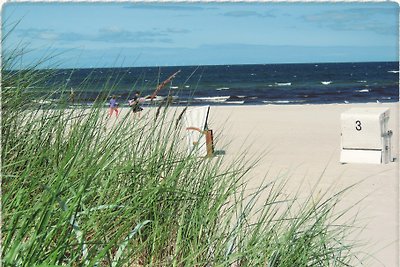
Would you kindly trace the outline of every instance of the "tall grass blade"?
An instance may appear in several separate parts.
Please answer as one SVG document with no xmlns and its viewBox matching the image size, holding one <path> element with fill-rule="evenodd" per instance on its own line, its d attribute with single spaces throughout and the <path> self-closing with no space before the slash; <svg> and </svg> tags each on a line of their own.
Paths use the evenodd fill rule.
<svg viewBox="0 0 400 267">
<path fill-rule="evenodd" d="M 117 266 L 118 263 L 121 256 L 122 256 L 123 252 L 128 244 L 129 240 L 131 240 L 143 227 L 151 222 L 150 220 L 146 220 L 135 226 L 135 227 L 129 234 L 125 239 L 121 245 L 119 247 L 116 253 L 111 266 L 113 267 Z"/>
</svg>

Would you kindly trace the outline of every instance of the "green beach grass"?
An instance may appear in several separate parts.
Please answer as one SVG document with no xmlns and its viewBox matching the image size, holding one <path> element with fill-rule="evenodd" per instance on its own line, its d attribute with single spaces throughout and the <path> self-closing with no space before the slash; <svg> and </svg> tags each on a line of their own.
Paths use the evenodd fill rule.
<svg viewBox="0 0 400 267">
<path fill-rule="evenodd" d="M 2 179 L 2 266 L 271 266 L 350 266 L 359 264 L 353 243 L 346 238 L 352 230 L 353 222 L 343 223 L 346 211 L 335 210 L 343 192 L 314 199 L 312 194 L 305 200 L 297 200 L 295 192 L 289 196 L 283 193 L 287 179 L 274 179 L 249 194 L 246 188 L 246 175 L 257 161 L 245 161 L 241 154 L 231 163 L 224 162 L 223 155 L 209 159 L 194 157 L 186 153 L 182 136 L 180 116 L 173 108 L 160 108 L 157 118 L 150 113 L 135 124 L 130 117 L 123 117 L 110 128 L 103 102 L 99 102 L 92 107 L 72 109 L 60 102 L 56 108 L 45 108 L 29 100 L 29 88 L 44 76 L 33 69 L 10 73 L 5 70 L 18 59 L 13 52 L 2 64 L 2 137 L 1 141 Z M 262 194 L 264 200 L 263 205 L 255 205 Z"/>
</svg>

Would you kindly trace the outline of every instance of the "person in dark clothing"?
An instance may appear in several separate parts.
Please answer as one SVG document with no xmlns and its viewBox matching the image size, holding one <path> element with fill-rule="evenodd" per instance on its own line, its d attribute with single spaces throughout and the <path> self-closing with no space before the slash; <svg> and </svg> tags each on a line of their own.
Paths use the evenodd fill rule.
<svg viewBox="0 0 400 267">
<path fill-rule="evenodd" d="M 141 100 L 140 96 L 140 92 L 136 91 L 134 96 L 132 100 L 129 100 L 129 106 L 131 106 L 133 114 L 138 114 L 139 118 L 140 117 L 140 113 L 143 109 L 140 105 Z"/>
</svg>

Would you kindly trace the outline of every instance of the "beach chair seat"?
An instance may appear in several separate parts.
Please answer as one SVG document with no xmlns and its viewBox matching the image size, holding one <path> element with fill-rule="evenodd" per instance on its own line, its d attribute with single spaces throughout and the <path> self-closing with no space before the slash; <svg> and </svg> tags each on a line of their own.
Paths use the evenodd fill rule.
<svg viewBox="0 0 400 267">
<path fill-rule="evenodd" d="M 341 148 L 340 163 L 361 163 L 382 164 L 386 164 L 394 160 L 391 153 L 391 143 L 392 131 L 388 129 L 388 122 L 390 113 L 390 109 L 386 107 L 378 107 L 358 108 L 359 107 L 349 109 L 341 114 Z"/>
<path fill-rule="evenodd" d="M 213 134 L 212 130 L 208 129 L 207 123 L 210 107 L 211 106 L 202 106 L 186 110 L 184 117 L 184 121 L 186 128 L 186 132 L 188 143 L 188 153 L 198 156 L 203 157 L 208 157 L 212 156 L 214 151 L 213 142 Z"/>
</svg>

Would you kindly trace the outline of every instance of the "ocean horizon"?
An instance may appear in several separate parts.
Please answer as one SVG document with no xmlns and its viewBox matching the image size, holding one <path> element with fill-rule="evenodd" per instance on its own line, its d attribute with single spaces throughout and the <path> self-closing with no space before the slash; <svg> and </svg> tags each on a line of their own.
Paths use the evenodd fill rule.
<svg viewBox="0 0 400 267">
<path fill-rule="evenodd" d="M 112 94 L 116 96 L 121 106 L 126 105 L 128 99 L 132 98 L 135 92 L 140 91 L 142 96 L 152 94 L 157 86 L 175 72 L 180 71 L 173 80 L 160 90 L 158 95 L 160 99 L 170 96 L 174 104 L 179 105 L 191 104 L 196 105 L 208 104 L 213 105 L 243 105 L 278 104 L 318 104 L 341 103 L 399 102 L 399 62 L 347 62 L 345 63 L 315 63 L 271 64 L 208 65 L 194 66 L 140 67 L 96 68 L 62 69 L 55 69 L 50 77 L 42 82 L 37 83 L 31 91 L 43 95 L 47 92 L 57 90 L 66 93 L 73 91 L 75 95 L 75 104 L 90 105 L 95 99 L 104 98 Z M 60 97 L 62 93 L 54 94 L 54 98 Z"/>
</svg>

